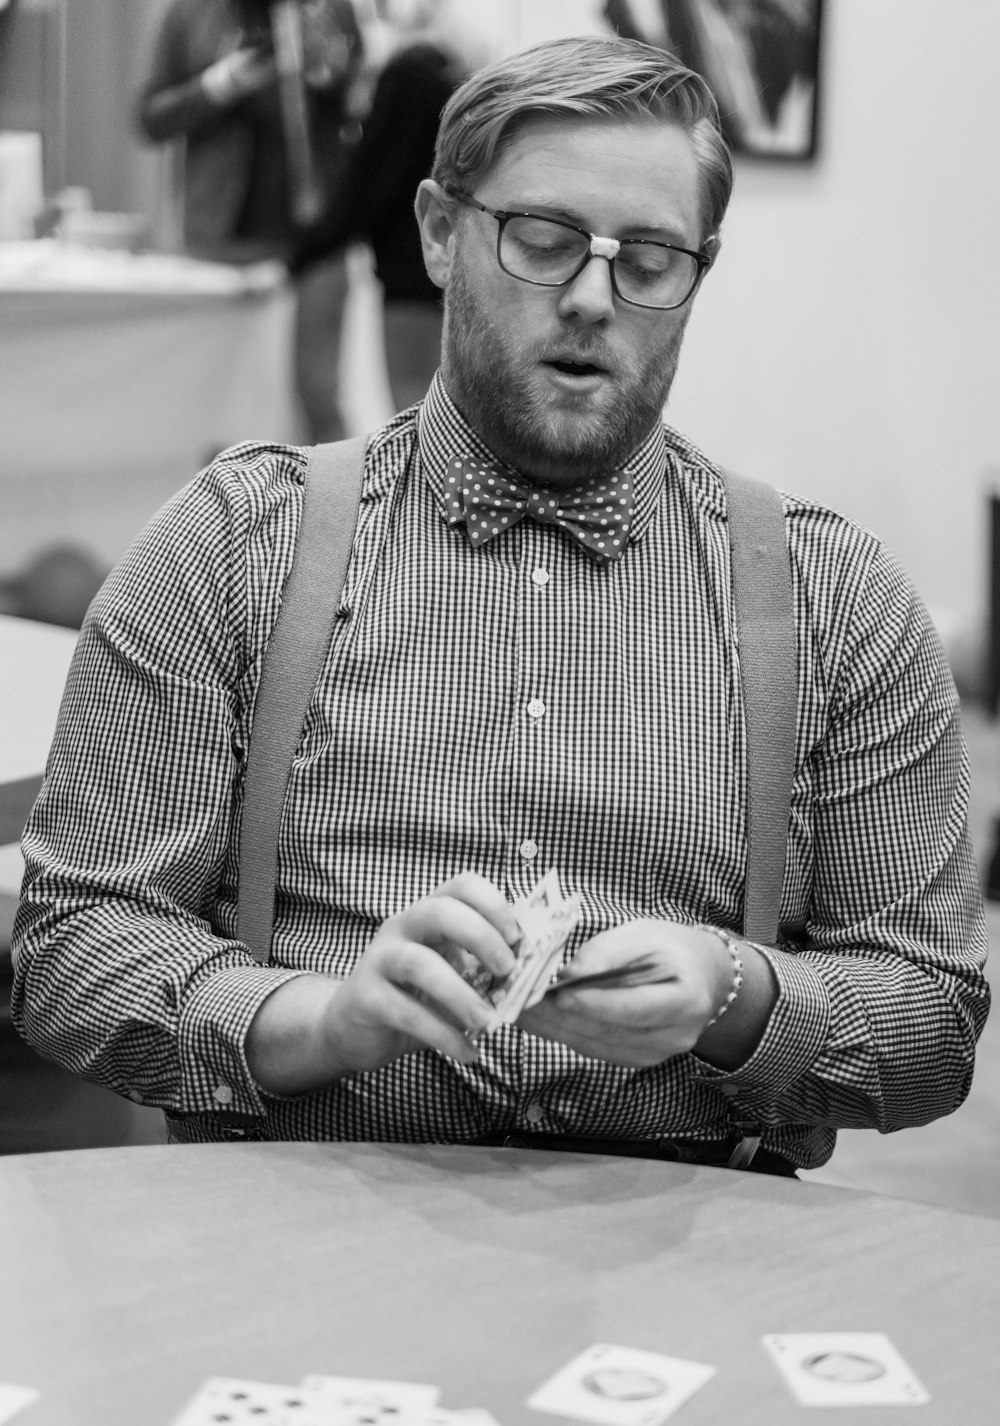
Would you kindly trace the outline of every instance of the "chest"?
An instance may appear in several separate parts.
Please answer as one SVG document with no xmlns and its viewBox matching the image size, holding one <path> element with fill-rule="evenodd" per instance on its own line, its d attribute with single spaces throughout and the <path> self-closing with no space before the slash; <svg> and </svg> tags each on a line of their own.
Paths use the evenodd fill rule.
<svg viewBox="0 0 1000 1426">
<path fill-rule="evenodd" d="M 606 887 L 611 901 L 665 913 L 683 902 L 687 884 L 704 886 L 704 864 L 730 867 L 733 886 L 739 884 L 741 727 L 731 654 L 711 574 L 696 541 L 681 522 L 659 522 L 610 569 L 594 564 L 560 531 L 526 520 L 479 550 L 419 502 L 396 513 L 365 570 L 354 571 L 323 678 L 313 699 L 294 775 L 301 796 L 323 805 L 323 856 L 342 866 L 363 845 L 368 859 L 393 861 L 378 880 L 422 894 L 448 874 L 472 865 L 516 894 L 532 882 L 543 863 Z"/>
</svg>

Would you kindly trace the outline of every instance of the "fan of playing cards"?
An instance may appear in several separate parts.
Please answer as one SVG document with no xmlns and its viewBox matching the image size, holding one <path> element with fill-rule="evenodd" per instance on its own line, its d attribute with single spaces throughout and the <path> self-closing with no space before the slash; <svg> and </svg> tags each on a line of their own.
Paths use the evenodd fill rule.
<svg viewBox="0 0 1000 1426">
<path fill-rule="evenodd" d="M 440 1392 L 436 1386 L 403 1382 L 309 1375 L 299 1388 L 223 1377 L 208 1379 L 171 1426 L 285 1426 L 499 1426 L 486 1410 L 447 1410 L 437 1405 Z"/>
<path fill-rule="evenodd" d="M 473 971 L 467 977 L 493 1006 L 494 1014 L 485 1029 L 489 1032 L 504 1023 L 514 1023 L 525 1009 L 537 1004 L 542 999 L 567 943 L 580 918 L 582 901 L 578 895 L 563 899 L 557 871 L 552 868 L 528 895 L 518 899 L 512 907 L 523 935 L 516 949 L 516 961 L 513 970 L 502 981 L 494 981 L 486 971 Z"/>
</svg>

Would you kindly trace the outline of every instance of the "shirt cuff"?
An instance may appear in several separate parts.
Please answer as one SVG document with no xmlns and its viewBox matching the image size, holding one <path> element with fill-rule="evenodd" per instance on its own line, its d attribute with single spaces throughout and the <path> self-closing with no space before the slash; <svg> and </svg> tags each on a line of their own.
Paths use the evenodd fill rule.
<svg viewBox="0 0 1000 1426">
<path fill-rule="evenodd" d="M 303 970 L 257 965 L 231 966 L 201 980 L 183 1006 L 179 1023 L 179 1038 L 182 1073 L 180 1114 L 210 1113 L 264 1119 L 269 1101 L 252 1076 L 245 1054 L 245 1040 L 251 1024 L 264 1001 L 282 984 L 309 972 Z"/>
<path fill-rule="evenodd" d="M 754 1109 L 765 1111 L 793 1084 L 811 1069 L 827 1041 L 831 1018 L 831 1009 L 828 991 L 815 968 L 792 953 L 750 943 L 770 963 L 778 985 L 778 995 L 762 1039 L 749 1059 L 736 1070 L 720 1070 L 695 1056 L 695 1078 L 721 1088 L 745 1110 Z"/>
</svg>

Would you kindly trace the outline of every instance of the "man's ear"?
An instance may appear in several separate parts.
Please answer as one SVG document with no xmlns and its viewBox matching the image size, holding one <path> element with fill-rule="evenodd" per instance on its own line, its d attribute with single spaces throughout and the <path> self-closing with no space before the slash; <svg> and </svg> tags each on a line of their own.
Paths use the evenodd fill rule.
<svg viewBox="0 0 1000 1426">
<path fill-rule="evenodd" d="M 722 243 L 721 231 L 717 231 L 706 239 L 703 245 L 702 250 L 711 260 L 714 265 L 721 249 Z"/>
<path fill-rule="evenodd" d="M 414 207 L 421 238 L 425 267 L 431 281 L 441 289 L 445 289 L 449 281 L 457 216 L 458 204 L 448 196 L 436 181 L 425 178 L 418 187 Z"/>
</svg>

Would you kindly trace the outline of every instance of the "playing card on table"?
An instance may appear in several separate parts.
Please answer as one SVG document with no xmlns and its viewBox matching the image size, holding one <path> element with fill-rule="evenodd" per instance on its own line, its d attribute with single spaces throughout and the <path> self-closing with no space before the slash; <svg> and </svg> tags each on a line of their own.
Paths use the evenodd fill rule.
<svg viewBox="0 0 1000 1426">
<path fill-rule="evenodd" d="M 325 1407 L 336 1409 L 339 1419 L 345 1423 L 354 1422 L 356 1426 L 396 1426 L 402 1417 L 428 1411 L 437 1405 L 441 1389 L 433 1385 L 397 1381 L 312 1374 L 304 1378 L 303 1387 L 315 1394 Z"/>
<path fill-rule="evenodd" d="M 599 1343 L 570 1362 L 528 1398 L 526 1404 L 531 1409 L 606 1426 L 658 1426 L 667 1419 L 714 1375 L 715 1367 L 647 1351 Z"/>
<path fill-rule="evenodd" d="M 37 1390 L 32 1388 L 0 1383 L 0 1423 L 4 1423 L 11 1419 L 14 1415 L 37 1398 L 39 1394 Z"/>
<path fill-rule="evenodd" d="M 784 1377 L 792 1393 L 800 1404 L 819 1406 L 916 1405 L 928 1402 L 929 1395 L 890 1340 L 883 1333 L 823 1332 L 766 1335 L 762 1342 Z"/>
<path fill-rule="evenodd" d="M 337 1408 L 324 1406 L 316 1393 L 309 1389 L 216 1376 L 206 1381 L 170 1426 L 249 1426 L 252 1422 L 259 1426 L 338 1426 Z"/>
<path fill-rule="evenodd" d="M 529 894 L 514 903 L 514 913 L 523 933 L 516 952 L 517 959 L 511 974 L 486 992 L 496 1012 L 487 1029 L 516 1021 L 522 1012 L 542 999 L 547 985 L 581 914 L 581 901 L 578 895 L 563 899 L 557 871 L 552 868 Z"/>
</svg>

